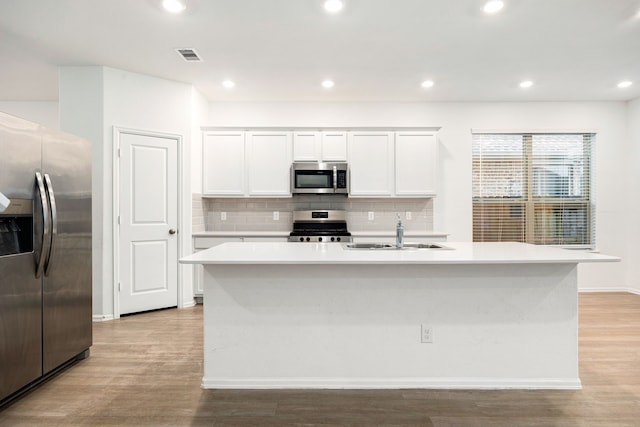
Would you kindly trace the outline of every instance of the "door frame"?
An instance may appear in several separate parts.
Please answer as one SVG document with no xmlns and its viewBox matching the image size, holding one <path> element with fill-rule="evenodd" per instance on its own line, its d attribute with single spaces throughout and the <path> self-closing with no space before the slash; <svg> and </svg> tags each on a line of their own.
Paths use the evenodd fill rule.
<svg viewBox="0 0 640 427">
<path fill-rule="evenodd" d="M 177 142 L 177 205 L 178 239 L 177 258 L 176 262 L 184 255 L 182 242 L 184 234 L 188 229 L 181 207 L 184 202 L 183 180 L 183 168 L 184 148 L 182 136 L 178 134 L 113 126 L 113 172 L 112 189 L 113 199 L 112 204 L 113 208 L 112 217 L 112 250 L 113 276 L 112 282 L 113 296 L 113 315 L 114 319 L 120 318 L 120 291 L 119 287 L 120 271 L 120 230 L 119 223 L 120 201 L 120 139 L 123 134 L 171 139 Z M 177 299 L 178 309 L 193 304 L 185 303 L 183 296 L 183 287 L 185 282 L 184 271 L 178 263 L 177 270 Z"/>
</svg>

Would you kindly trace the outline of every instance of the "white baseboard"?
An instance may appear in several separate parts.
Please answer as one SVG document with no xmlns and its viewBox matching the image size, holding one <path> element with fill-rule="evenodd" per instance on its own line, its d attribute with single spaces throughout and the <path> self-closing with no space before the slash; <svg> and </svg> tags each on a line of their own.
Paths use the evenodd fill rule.
<svg viewBox="0 0 640 427">
<path fill-rule="evenodd" d="M 629 288 L 619 288 L 605 287 L 600 288 L 580 288 L 578 293 L 593 293 L 616 292 L 631 293 L 633 294 L 640 295 L 640 290 Z"/>
<path fill-rule="evenodd" d="M 359 379 L 339 378 L 278 378 L 232 379 L 208 378 L 204 377 L 202 381 L 202 388 L 209 389 L 457 389 L 480 390 L 513 389 L 545 389 L 574 390 L 583 388 L 579 378 L 551 378 L 547 379 L 529 378 L 516 379 L 494 378 L 382 378 Z"/>
<path fill-rule="evenodd" d="M 196 305 L 196 301 L 195 298 L 192 298 L 191 300 L 184 302 L 180 308 L 186 308 L 193 307 Z"/>
<path fill-rule="evenodd" d="M 109 321 L 114 319 L 114 316 L 112 315 L 93 315 L 92 317 L 92 321 L 94 322 L 98 322 Z"/>
</svg>

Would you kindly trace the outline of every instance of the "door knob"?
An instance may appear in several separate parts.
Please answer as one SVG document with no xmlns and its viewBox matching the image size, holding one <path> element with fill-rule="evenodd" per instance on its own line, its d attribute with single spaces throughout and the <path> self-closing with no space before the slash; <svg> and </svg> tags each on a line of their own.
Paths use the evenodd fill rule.
<svg viewBox="0 0 640 427">
<path fill-rule="evenodd" d="M 172 228 L 172 229 L 169 230 L 169 234 L 172 235 L 176 234 L 176 230 Z"/>
</svg>

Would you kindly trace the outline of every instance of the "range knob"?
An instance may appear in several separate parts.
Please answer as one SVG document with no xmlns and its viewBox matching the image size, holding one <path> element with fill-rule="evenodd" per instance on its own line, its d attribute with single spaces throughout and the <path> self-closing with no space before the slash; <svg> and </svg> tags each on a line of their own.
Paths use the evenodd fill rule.
<svg viewBox="0 0 640 427">
<path fill-rule="evenodd" d="M 309 242 L 311 240 L 310 237 L 306 237 L 306 241 Z"/>
<path fill-rule="evenodd" d="M 337 237 L 337 242 L 340 242 L 341 240 L 341 238 L 339 237 Z"/>
<path fill-rule="evenodd" d="M 304 242 L 304 238 L 302 237 L 300 237 L 299 240 L 300 242 Z"/>
<path fill-rule="evenodd" d="M 323 238 L 322 237 L 318 237 L 318 241 L 321 242 L 323 241 Z"/>
<path fill-rule="evenodd" d="M 331 242 L 334 242 L 335 241 L 335 237 L 331 237 Z"/>
</svg>

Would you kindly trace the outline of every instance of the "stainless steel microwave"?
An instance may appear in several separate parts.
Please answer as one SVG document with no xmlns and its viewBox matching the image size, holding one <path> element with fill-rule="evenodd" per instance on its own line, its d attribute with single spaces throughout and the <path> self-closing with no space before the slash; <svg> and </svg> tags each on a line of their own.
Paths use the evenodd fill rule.
<svg viewBox="0 0 640 427">
<path fill-rule="evenodd" d="M 348 179 L 348 170 L 347 163 L 298 162 L 294 162 L 291 168 L 291 188 L 293 194 L 347 194 L 349 186 Z"/>
</svg>

